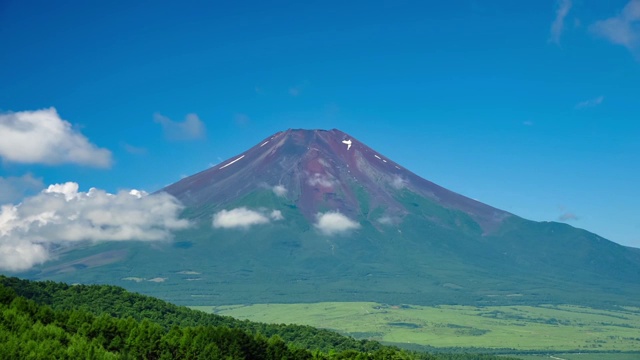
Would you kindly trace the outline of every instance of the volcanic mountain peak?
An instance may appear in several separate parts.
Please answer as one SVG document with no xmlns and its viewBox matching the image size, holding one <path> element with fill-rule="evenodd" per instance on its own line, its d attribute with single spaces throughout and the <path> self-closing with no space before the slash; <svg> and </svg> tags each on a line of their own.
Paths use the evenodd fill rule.
<svg viewBox="0 0 640 360">
<path fill-rule="evenodd" d="M 76 282 L 110 282 L 122 284 L 124 279 L 161 277 L 168 280 L 162 283 L 138 282 L 126 284 L 132 289 L 164 297 L 183 304 L 228 304 L 339 301 L 367 301 L 414 304 L 583 304 L 587 302 L 607 306 L 624 303 L 637 306 L 640 298 L 640 253 L 566 224 L 529 221 L 452 192 L 418 176 L 348 134 L 335 130 L 289 130 L 267 137 L 251 148 L 211 168 L 182 180 L 164 189 L 186 205 L 182 216 L 195 226 L 176 234 L 175 241 L 149 247 L 145 244 L 110 243 L 70 254 L 58 263 L 43 269 L 39 277 Z M 96 268 L 96 258 L 114 258 L 114 253 L 121 258 Z M 180 277 L 186 271 L 203 275 L 195 279 Z"/>
<path fill-rule="evenodd" d="M 339 211 L 354 219 L 370 219 L 369 209 L 379 209 L 385 218 L 399 219 L 412 210 L 401 200 L 409 194 L 415 194 L 426 198 L 441 207 L 466 213 L 486 231 L 490 231 L 510 214 L 483 204 L 445 189 L 416 175 L 348 134 L 336 129 L 328 130 L 312 130 L 290 129 L 265 138 L 248 150 L 198 174 L 188 177 L 163 190 L 179 198 L 187 207 L 208 209 L 200 214 L 205 216 L 257 191 L 271 190 L 293 203 L 307 219 L 312 220 L 319 211 Z"/>
</svg>

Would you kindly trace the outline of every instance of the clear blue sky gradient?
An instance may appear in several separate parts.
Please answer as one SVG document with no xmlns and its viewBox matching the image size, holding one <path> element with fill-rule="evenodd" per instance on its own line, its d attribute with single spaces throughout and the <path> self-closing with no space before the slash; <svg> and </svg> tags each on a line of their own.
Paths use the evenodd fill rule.
<svg viewBox="0 0 640 360">
<path fill-rule="evenodd" d="M 46 184 L 75 181 L 85 190 L 92 186 L 112 191 L 131 187 L 153 191 L 237 154 L 271 134 L 289 128 L 339 128 L 421 176 L 454 191 L 535 221 L 557 221 L 562 215 L 573 214 L 571 224 L 623 244 L 640 247 L 640 49 L 618 45 L 594 32 L 593 23 L 619 15 L 628 1 L 574 0 L 555 39 L 551 27 L 562 1 L 257 1 L 253 2 L 191 1 L 162 2 L 100 1 L 0 1 L 0 110 L 13 112 L 55 107 L 62 118 L 74 124 L 93 144 L 113 151 L 114 165 L 107 170 L 75 165 L 52 166 L 19 164 L 2 161 L 0 176 L 21 176 L 30 172 Z M 192 112 L 206 125 L 206 137 L 189 141 L 166 140 L 154 112 L 179 122 Z"/>
</svg>

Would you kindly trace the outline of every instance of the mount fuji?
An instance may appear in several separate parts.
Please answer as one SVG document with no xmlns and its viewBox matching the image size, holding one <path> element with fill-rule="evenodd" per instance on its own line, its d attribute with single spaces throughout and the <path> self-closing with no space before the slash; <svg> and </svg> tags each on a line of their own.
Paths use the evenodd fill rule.
<svg viewBox="0 0 640 360">
<path fill-rule="evenodd" d="M 615 304 L 640 304 L 640 251 L 614 243 L 590 232 L 556 222 L 534 222 L 463 196 L 424 179 L 348 134 L 335 130 L 289 130 L 270 135 L 246 151 L 201 172 L 185 178 L 159 191 L 174 195 L 185 207 L 182 216 L 194 225 L 189 229 L 176 233 L 173 241 L 165 243 L 106 243 L 74 249 L 31 272 L 29 277 L 74 282 L 112 283 L 185 305 L 338 301 L 369 301 L 416 304 L 517 304 L 568 303 L 605 306 Z"/>
</svg>

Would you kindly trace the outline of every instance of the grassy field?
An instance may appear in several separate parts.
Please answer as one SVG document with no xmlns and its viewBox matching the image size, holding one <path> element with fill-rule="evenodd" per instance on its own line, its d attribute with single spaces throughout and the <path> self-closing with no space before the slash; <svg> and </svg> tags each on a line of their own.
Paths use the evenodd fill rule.
<svg viewBox="0 0 640 360">
<path fill-rule="evenodd" d="M 510 348 L 522 350 L 563 351 L 585 350 L 594 351 L 640 351 L 640 308 L 621 308 L 617 310 L 604 310 L 573 306 L 498 306 L 494 307 L 386 305 L 367 302 L 341 302 L 337 303 L 237 305 L 229 306 L 197 306 L 192 308 L 238 318 L 270 323 L 295 323 L 330 329 L 359 338 L 363 338 L 398 344 L 409 343 L 439 347 L 461 347 Z M 571 354 L 561 358 L 569 360 L 579 359 L 588 360 L 592 358 Z"/>
<path fill-rule="evenodd" d="M 565 354 L 543 355 L 514 355 L 523 360 L 541 360 L 545 359 L 550 360 L 636 360 L 640 359 L 640 354 L 627 354 L 619 353 L 602 354 Z"/>
</svg>

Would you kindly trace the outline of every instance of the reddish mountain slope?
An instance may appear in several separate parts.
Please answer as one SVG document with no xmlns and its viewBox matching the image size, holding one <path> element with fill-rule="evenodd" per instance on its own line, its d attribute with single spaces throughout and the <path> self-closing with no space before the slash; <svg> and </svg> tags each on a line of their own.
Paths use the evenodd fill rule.
<svg viewBox="0 0 640 360">
<path fill-rule="evenodd" d="M 319 210 L 336 210 L 355 218 L 363 216 L 359 211 L 362 207 L 358 200 L 356 183 L 367 192 L 371 208 L 384 207 L 389 217 L 398 217 L 407 213 L 407 209 L 397 201 L 397 191 L 407 189 L 430 199 L 444 207 L 462 211 L 471 216 L 486 232 L 494 229 L 510 214 L 448 190 L 418 176 L 349 135 L 338 130 L 290 130 L 272 135 L 245 152 L 231 158 L 209 169 L 184 179 L 162 190 L 179 198 L 185 205 L 195 208 L 216 204 L 216 209 L 257 189 L 278 187 L 285 197 L 293 200 L 304 215 L 311 220 Z"/>
</svg>

